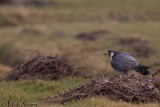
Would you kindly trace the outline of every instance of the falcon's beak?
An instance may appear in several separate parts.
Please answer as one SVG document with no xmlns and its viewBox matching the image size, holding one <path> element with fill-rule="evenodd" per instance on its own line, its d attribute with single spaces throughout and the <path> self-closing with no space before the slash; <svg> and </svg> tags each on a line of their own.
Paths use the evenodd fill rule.
<svg viewBox="0 0 160 107">
<path fill-rule="evenodd" d="M 104 55 L 108 55 L 108 51 L 107 50 L 104 54 Z"/>
</svg>

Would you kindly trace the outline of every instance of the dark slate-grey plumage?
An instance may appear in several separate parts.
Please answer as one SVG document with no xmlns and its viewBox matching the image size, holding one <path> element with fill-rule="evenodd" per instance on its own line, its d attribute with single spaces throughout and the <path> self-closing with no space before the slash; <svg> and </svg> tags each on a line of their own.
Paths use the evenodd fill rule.
<svg viewBox="0 0 160 107">
<path fill-rule="evenodd" d="M 118 51 L 112 50 L 107 50 L 105 53 L 105 55 L 108 55 L 111 61 L 111 64 L 114 70 L 121 76 L 125 75 L 123 74 L 129 74 L 127 73 L 131 70 L 134 70 L 138 72 L 143 75 L 145 75 L 149 74 L 148 68 L 150 68 L 150 67 L 139 65 L 139 64 L 136 59 L 127 53 L 123 53 Z"/>
</svg>

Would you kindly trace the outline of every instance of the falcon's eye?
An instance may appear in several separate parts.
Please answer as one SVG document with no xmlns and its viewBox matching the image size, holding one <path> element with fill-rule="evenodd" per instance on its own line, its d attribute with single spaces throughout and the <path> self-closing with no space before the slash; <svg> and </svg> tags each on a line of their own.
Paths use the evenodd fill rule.
<svg viewBox="0 0 160 107">
<path fill-rule="evenodd" d="M 109 51 L 107 52 L 110 57 L 110 52 Z"/>
</svg>

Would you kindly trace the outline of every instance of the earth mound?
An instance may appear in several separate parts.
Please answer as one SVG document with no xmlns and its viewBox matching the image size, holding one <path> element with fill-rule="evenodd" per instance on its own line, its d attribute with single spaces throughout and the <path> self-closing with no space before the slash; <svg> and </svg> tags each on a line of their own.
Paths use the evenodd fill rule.
<svg viewBox="0 0 160 107">
<path fill-rule="evenodd" d="M 152 49 L 148 46 L 148 42 L 139 38 L 135 38 L 130 37 L 126 38 L 119 38 L 118 40 L 120 45 L 125 45 L 132 48 L 134 50 L 133 55 L 135 55 L 139 57 L 148 57 L 152 54 L 154 53 Z"/>
<path fill-rule="evenodd" d="M 160 77 L 160 72 L 156 72 L 155 75 L 141 76 L 130 76 L 122 78 L 114 78 L 107 80 L 102 79 L 94 80 L 91 81 L 83 85 L 81 85 L 72 89 L 68 90 L 63 94 L 57 95 L 59 96 L 54 96 L 43 99 L 43 100 L 45 103 L 52 102 L 61 103 L 65 103 L 72 100 L 78 100 L 83 99 L 89 97 L 100 96 L 104 96 L 112 100 L 117 101 L 124 101 L 134 103 L 145 103 L 160 102 L 160 80 L 159 75 Z"/>
<path fill-rule="evenodd" d="M 62 60 L 56 57 L 46 56 L 40 56 L 38 57 L 33 59 L 23 64 L 16 69 L 11 72 L 7 75 L 5 79 L 10 80 L 28 79 L 37 78 L 47 80 L 55 80 L 66 77 L 80 76 L 85 77 L 74 68 L 70 65 L 69 65 Z"/>
<path fill-rule="evenodd" d="M 0 1 L 0 5 L 3 4 L 19 4 L 28 6 L 32 5 L 30 6 L 46 6 L 55 4 L 55 0 L 2 0 Z"/>
<path fill-rule="evenodd" d="M 110 33 L 108 31 L 104 30 L 97 30 L 99 31 L 88 32 L 90 33 L 83 32 L 77 35 L 76 38 L 79 39 L 86 41 L 91 41 L 95 40 L 99 37 L 107 33 Z"/>
</svg>

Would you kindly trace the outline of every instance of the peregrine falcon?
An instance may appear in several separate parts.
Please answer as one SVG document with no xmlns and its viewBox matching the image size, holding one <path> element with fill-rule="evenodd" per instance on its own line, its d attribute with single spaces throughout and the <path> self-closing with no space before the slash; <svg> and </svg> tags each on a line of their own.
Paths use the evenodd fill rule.
<svg viewBox="0 0 160 107">
<path fill-rule="evenodd" d="M 108 56 L 111 61 L 111 65 L 116 72 L 121 76 L 124 76 L 125 73 L 127 75 L 130 70 L 133 70 L 143 75 L 147 75 L 151 73 L 147 70 L 151 67 L 141 65 L 138 63 L 136 59 L 127 53 L 123 53 L 118 51 L 112 50 L 108 49 L 110 50 L 108 50 L 103 54 L 108 55 Z"/>
</svg>

